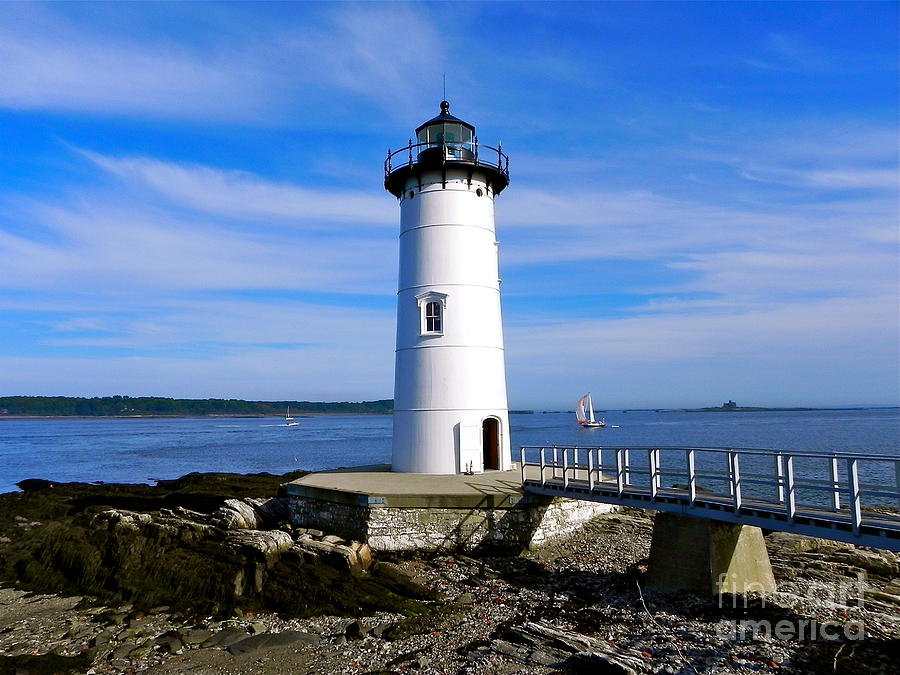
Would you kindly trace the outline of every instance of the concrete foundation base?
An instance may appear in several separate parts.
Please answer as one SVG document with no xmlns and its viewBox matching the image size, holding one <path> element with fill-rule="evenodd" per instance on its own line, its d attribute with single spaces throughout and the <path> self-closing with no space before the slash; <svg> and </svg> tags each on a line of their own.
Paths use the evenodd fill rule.
<svg viewBox="0 0 900 675">
<path fill-rule="evenodd" d="M 685 590 L 704 594 L 760 592 L 765 593 L 775 591 L 775 581 L 761 530 L 757 527 L 745 526 L 674 514 L 660 513 L 656 517 L 653 531 L 647 582 L 649 588 L 665 591 Z"/>
<path fill-rule="evenodd" d="M 310 474 L 282 486 L 282 492 L 289 498 L 292 522 L 298 526 L 318 529 L 350 539 L 365 542 L 375 551 L 469 551 L 484 547 L 522 548 L 538 547 L 554 538 L 567 535 L 595 516 L 614 510 L 613 506 L 582 501 L 526 495 L 521 491 L 521 477 L 518 470 L 487 472 L 475 475 L 435 475 L 391 473 L 389 464 Z"/>
</svg>

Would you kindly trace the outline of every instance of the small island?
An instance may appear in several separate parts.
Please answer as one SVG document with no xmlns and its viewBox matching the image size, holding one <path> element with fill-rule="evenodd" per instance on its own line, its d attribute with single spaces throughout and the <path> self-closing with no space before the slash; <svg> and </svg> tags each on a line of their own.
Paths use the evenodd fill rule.
<svg viewBox="0 0 900 675">
<path fill-rule="evenodd" d="M 801 412 L 863 410 L 874 409 L 880 409 L 882 406 L 864 406 L 830 407 L 826 408 L 818 407 L 778 407 L 744 406 L 739 405 L 734 401 L 730 399 L 719 406 L 696 408 L 678 408 L 656 409 L 656 412 Z M 885 409 L 889 409 L 893 406 L 884 406 Z"/>
</svg>

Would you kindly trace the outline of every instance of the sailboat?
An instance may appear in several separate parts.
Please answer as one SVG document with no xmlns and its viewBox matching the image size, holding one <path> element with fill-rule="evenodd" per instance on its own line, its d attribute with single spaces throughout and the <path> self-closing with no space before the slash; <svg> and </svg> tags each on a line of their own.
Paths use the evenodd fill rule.
<svg viewBox="0 0 900 675">
<path fill-rule="evenodd" d="M 587 392 L 578 402 L 576 409 L 576 418 L 580 425 L 587 428 L 604 427 L 606 426 L 605 420 L 596 420 L 595 417 L 592 403 L 591 394 Z"/>
<path fill-rule="evenodd" d="M 299 426 L 301 423 L 294 421 L 294 418 L 290 414 L 290 408 L 288 405 L 287 412 L 285 418 L 285 425 L 290 427 L 295 426 Z"/>
</svg>

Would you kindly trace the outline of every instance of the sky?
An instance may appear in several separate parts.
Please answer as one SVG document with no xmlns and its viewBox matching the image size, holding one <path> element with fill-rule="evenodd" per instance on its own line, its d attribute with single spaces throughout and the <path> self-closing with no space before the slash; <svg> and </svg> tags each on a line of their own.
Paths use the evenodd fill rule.
<svg viewBox="0 0 900 675">
<path fill-rule="evenodd" d="M 382 188 L 386 151 L 404 146 L 417 125 L 437 114 L 444 76 L 452 113 L 477 126 L 480 140 L 510 154 L 511 185 L 496 200 L 509 400 L 511 408 L 568 409 L 588 390 L 599 408 L 715 405 L 826 406 L 900 403 L 900 323 L 898 7 L 892 2 L 204 3 L 0 3 L 0 395 L 219 397 L 268 400 L 368 400 L 392 397 L 399 216 L 398 202 Z"/>
</svg>

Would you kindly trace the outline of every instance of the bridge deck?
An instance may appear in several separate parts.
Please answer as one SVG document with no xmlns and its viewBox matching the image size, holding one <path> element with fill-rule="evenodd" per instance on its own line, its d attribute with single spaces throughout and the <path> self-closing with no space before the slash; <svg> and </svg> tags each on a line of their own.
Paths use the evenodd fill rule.
<svg viewBox="0 0 900 675">
<path fill-rule="evenodd" d="M 888 469 L 881 473 L 896 479 L 897 488 L 880 484 L 869 490 L 879 504 L 897 504 L 900 499 L 900 457 L 831 454 L 825 455 L 703 448 L 521 448 L 522 489 L 528 493 L 581 499 L 668 512 L 800 534 L 896 551 L 900 551 L 900 520 L 894 507 L 873 510 L 862 506 L 862 498 L 866 492 L 858 477 L 858 464 L 869 459 Z M 827 480 L 795 477 L 793 469 L 794 457 L 820 459 L 826 467 Z M 765 459 L 771 461 L 772 475 L 741 473 L 741 455 L 745 461 Z M 727 465 L 724 471 L 695 469 L 697 457 L 705 453 L 721 460 Z M 814 503 L 799 503 L 799 488 L 827 493 L 829 507 Z M 712 477 L 725 483 L 728 488 L 722 493 L 697 487 L 697 477 Z M 685 486 L 662 487 L 663 475 L 688 481 Z M 759 494 L 745 495 L 748 486 L 778 496 L 772 500 L 760 499 Z M 683 463 L 661 461 L 666 453 L 683 458 Z M 613 453 L 616 461 L 600 461 Z M 632 461 L 645 455 L 646 461 Z M 533 460 L 527 462 L 529 450 Z"/>
</svg>

